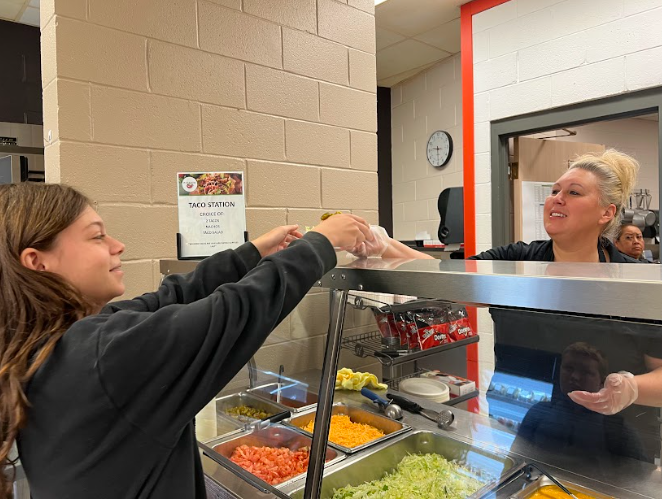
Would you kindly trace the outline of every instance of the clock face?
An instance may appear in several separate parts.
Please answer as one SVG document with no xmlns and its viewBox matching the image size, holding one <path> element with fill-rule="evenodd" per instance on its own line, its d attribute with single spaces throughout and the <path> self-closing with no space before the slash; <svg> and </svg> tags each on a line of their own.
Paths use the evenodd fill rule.
<svg viewBox="0 0 662 499">
<path fill-rule="evenodd" d="M 452 139 L 449 133 L 442 131 L 435 131 L 430 137 L 427 146 L 427 158 L 430 164 L 436 167 L 441 167 L 446 165 L 449 161 L 451 157 L 453 148 Z"/>
</svg>

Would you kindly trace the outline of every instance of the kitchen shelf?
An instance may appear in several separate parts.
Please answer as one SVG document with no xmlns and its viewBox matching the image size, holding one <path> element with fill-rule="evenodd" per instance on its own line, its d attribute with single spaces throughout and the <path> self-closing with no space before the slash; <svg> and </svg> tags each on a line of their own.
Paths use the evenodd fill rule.
<svg viewBox="0 0 662 499">
<path fill-rule="evenodd" d="M 399 383 L 404 380 L 417 377 L 421 377 L 422 374 L 430 370 L 425 369 L 421 369 L 413 373 L 403 376 L 385 381 L 389 388 L 395 391 L 397 391 L 403 394 L 404 397 L 408 395 L 404 392 L 400 392 L 399 387 Z M 451 398 L 447 401 L 442 403 L 445 405 L 453 406 L 471 399 L 477 397 L 480 393 L 478 389 L 467 394 L 456 397 Z"/>
<path fill-rule="evenodd" d="M 452 398 L 445 402 L 444 401 L 444 405 L 453 406 L 479 396 L 479 390 L 476 390 L 472 392 L 467 394 Z"/>
<path fill-rule="evenodd" d="M 401 350 L 397 355 L 390 355 L 383 352 L 384 346 L 381 342 L 382 335 L 377 331 L 366 333 L 344 337 L 341 342 L 341 347 L 350 350 L 356 355 L 363 358 L 368 357 L 373 357 L 380 361 L 381 364 L 388 367 L 414 361 L 428 356 L 476 343 L 480 340 L 478 335 L 454 342 L 423 350 L 407 351 L 409 350 Z"/>
</svg>

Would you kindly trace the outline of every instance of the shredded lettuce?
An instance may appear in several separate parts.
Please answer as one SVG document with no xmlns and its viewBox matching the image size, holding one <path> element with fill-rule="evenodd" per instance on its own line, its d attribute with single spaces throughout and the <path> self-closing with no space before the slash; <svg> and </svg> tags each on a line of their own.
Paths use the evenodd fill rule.
<svg viewBox="0 0 662 499">
<path fill-rule="evenodd" d="M 408 455 L 399 463 L 395 471 L 381 479 L 355 486 L 348 486 L 334 490 L 333 499 L 360 499 L 364 498 L 379 499 L 465 499 L 481 488 L 484 484 L 480 481 L 470 476 L 471 472 L 457 463 L 452 462 L 437 454 L 424 454 L 422 455 Z"/>
</svg>

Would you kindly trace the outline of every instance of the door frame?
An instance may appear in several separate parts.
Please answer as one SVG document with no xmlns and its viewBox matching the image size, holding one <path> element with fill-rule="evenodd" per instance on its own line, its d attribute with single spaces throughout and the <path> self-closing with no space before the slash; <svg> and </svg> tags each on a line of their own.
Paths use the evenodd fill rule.
<svg viewBox="0 0 662 499">
<path fill-rule="evenodd" d="M 513 242 L 510 220 L 510 204 L 511 190 L 508 176 L 509 162 L 508 139 L 518 136 L 545 132 L 562 128 L 585 125 L 591 123 L 629 118 L 654 113 L 660 114 L 662 107 L 662 87 L 648 89 L 595 100 L 493 121 L 490 123 L 491 145 L 490 157 L 492 166 L 491 175 L 492 207 L 492 247 L 498 247 Z M 662 129 L 658 118 L 658 180 L 660 187 L 660 197 L 662 197 Z M 659 205 L 662 210 L 662 201 Z"/>
</svg>

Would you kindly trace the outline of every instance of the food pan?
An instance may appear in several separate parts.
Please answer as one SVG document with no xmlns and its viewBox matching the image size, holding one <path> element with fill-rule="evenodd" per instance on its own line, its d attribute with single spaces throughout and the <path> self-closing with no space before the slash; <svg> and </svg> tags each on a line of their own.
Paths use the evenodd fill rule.
<svg viewBox="0 0 662 499">
<path fill-rule="evenodd" d="M 511 457 L 490 452 L 444 435 L 426 431 L 413 431 L 398 438 L 383 446 L 367 450 L 364 455 L 353 456 L 324 475 L 320 497 L 324 499 L 333 497 L 334 490 L 348 485 L 355 486 L 375 480 L 383 478 L 385 474 L 393 472 L 404 457 L 410 454 L 420 454 L 435 453 L 464 466 L 470 470 L 470 475 L 484 483 L 484 487 L 470 497 L 480 497 L 496 486 L 519 466 L 519 461 Z M 293 490 L 292 498 L 303 498 L 303 487 Z"/>
<path fill-rule="evenodd" d="M 352 454 L 410 430 L 409 426 L 401 422 L 393 420 L 373 412 L 339 403 L 335 403 L 332 408 L 332 415 L 344 414 L 349 416 L 352 422 L 366 424 L 370 425 L 382 431 L 385 435 L 379 438 L 361 445 L 352 448 L 343 446 L 330 441 L 327 442 L 331 446 L 342 451 L 347 454 Z M 304 431 L 302 428 L 315 419 L 316 411 L 312 411 L 304 414 L 295 415 L 283 421 L 284 424 L 290 425 L 296 427 L 305 434 L 312 436 L 310 432 Z"/>
<path fill-rule="evenodd" d="M 294 451 L 304 447 L 310 448 L 312 443 L 311 438 L 291 428 L 278 424 L 274 424 L 264 428 L 251 427 L 240 433 L 213 440 L 207 443 L 217 454 L 228 460 L 237 446 L 246 445 L 251 446 L 286 447 Z M 325 467 L 336 463 L 345 458 L 344 453 L 327 446 Z M 270 485 L 260 480 L 268 487 L 275 487 L 279 489 L 306 475 L 302 473 L 276 485 Z"/>
<path fill-rule="evenodd" d="M 239 432 L 245 428 L 245 424 L 241 422 L 228 417 L 224 417 L 220 415 L 217 415 L 215 423 L 215 431 L 211 434 L 214 435 L 213 440 L 215 440 L 221 437 Z M 205 442 L 213 439 L 209 438 Z"/>
<path fill-rule="evenodd" d="M 550 479 L 543 475 L 532 482 L 523 489 L 515 494 L 511 495 L 511 499 L 527 499 L 531 498 L 544 487 L 549 486 L 554 486 L 559 493 L 558 497 L 567 496 L 557 487 L 554 484 Z M 614 499 L 613 496 L 606 495 L 576 484 L 562 480 L 558 480 L 580 499 Z M 546 498 L 549 496 L 543 496 Z"/>
<path fill-rule="evenodd" d="M 231 418 L 246 424 L 250 424 L 262 420 L 271 418 L 273 420 L 281 419 L 289 415 L 288 410 L 281 406 L 270 402 L 264 399 L 245 392 L 237 393 L 217 398 L 216 401 L 216 407 L 217 421 L 224 419 Z M 231 416 L 226 411 L 234 407 L 243 406 L 242 405 L 260 410 L 272 415 L 268 417 L 260 419 L 243 416 Z"/>
<path fill-rule="evenodd" d="M 308 390 L 307 386 L 303 384 L 294 382 L 287 383 L 271 383 L 246 390 L 246 392 L 264 399 L 281 406 L 285 410 L 295 413 L 306 411 L 314 408 L 318 401 L 318 395 Z"/>
</svg>

